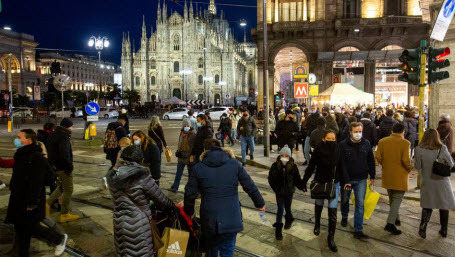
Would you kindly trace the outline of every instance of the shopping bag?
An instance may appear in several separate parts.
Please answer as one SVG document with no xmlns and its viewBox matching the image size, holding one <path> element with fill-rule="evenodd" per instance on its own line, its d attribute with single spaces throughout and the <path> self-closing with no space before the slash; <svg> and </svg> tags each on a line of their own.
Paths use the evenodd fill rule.
<svg viewBox="0 0 455 257">
<path fill-rule="evenodd" d="M 172 153 L 171 149 L 167 147 L 165 149 L 165 154 L 167 162 L 171 162 L 173 154 Z"/>
<path fill-rule="evenodd" d="M 221 133 L 222 132 L 218 132 L 215 134 L 215 138 L 220 141 L 222 140 L 223 136 Z"/>
<path fill-rule="evenodd" d="M 367 187 L 365 196 L 364 205 L 364 219 L 369 219 L 373 213 L 380 197 L 380 194 L 376 192 L 372 189 L 370 185 L 371 185 L 370 181 L 367 182 Z M 353 192 L 351 192 L 351 201 L 354 206 L 355 206 L 355 196 Z"/>
<path fill-rule="evenodd" d="M 158 257 L 184 257 L 186 253 L 187 248 L 189 239 L 189 232 L 185 231 L 175 228 L 166 227 L 164 230 L 162 239 L 164 246 L 158 252 Z M 174 225 L 173 227 L 181 228 L 178 224 L 178 226 Z"/>
</svg>

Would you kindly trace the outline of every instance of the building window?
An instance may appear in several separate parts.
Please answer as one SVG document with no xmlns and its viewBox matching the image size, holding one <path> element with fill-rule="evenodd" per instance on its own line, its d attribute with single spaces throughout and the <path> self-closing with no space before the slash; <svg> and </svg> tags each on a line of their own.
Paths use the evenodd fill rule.
<svg viewBox="0 0 455 257">
<path fill-rule="evenodd" d="M 198 61 L 198 68 L 204 68 L 204 63 L 203 58 L 199 58 Z"/>
<path fill-rule="evenodd" d="M 155 85 L 156 84 L 156 80 L 155 76 L 152 76 L 151 79 L 151 85 Z"/>
<path fill-rule="evenodd" d="M 390 16 L 398 16 L 405 15 L 403 11 L 403 5 L 402 7 L 404 1 L 400 0 L 385 0 L 384 3 L 384 5 L 385 15 Z"/>
<path fill-rule="evenodd" d="M 174 63 L 174 72 L 179 72 L 180 71 L 179 67 L 179 63 L 180 62 L 176 61 Z"/>
<path fill-rule="evenodd" d="M 358 0 L 344 0 L 344 7 L 343 5 L 344 11 L 344 18 L 357 18 L 359 17 L 358 12 L 359 14 L 360 1 Z"/>
<path fill-rule="evenodd" d="M 201 85 L 203 84 L 203 77 L 204 76 L 200 75 L 198 77 L 198 84 Z"/>
<path fill-rule="evenodd" d="M 156 69 L 156 60 L 154 59 L 152 59 L 150 64 L 150 68 L 152 69 Z"/>
<path fill-rule="evenodd" d="M 136 85 L 139 86 L 140 84 L 140 78 L 138 75 L 135 79 L 136 81 Z"/>
<path fill-rule="evenodd" d="M 180 49 L 180 38 L 178 34 L 175 34 L 173 39 L 174 45 L 174 51 L 179 51 Z"/>
<path fill-rule="evenodd" d="M 219 76 L 217 73 L 215 76 L 215 83 L 219 83 Z"/>
</svg>

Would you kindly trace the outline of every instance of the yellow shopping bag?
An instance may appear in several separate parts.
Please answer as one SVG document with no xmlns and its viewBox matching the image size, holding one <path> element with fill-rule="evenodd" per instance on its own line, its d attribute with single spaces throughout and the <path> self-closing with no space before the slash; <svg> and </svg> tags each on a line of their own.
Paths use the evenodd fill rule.
<svg viewBox="0 0 455 257">
<path fill-rule="evenodd" d="M 367 182 L 367 187 L 365 196 L 364 205 L 364 219 L 369 219 L 373 213 L 380 197 L 380 194 L 376 192 L 371 189 L 370 181 Z M 351 192 L 351 201 L 354 206 L 355 206 L 355 196 L 353 192 Z"/>
</svg>

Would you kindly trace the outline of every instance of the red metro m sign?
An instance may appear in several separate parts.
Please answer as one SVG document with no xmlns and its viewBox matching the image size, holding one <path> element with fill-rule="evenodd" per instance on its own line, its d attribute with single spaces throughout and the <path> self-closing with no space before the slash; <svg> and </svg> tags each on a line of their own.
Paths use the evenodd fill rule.
<svg viewBox="0 0 455 257">
<path fill-rule="evenodd" d="M 308 98 L 308 88 L 309 84 L 307 83 L 301 83 L 298 82 L 294 83 L 294 98 Z"/>
</svg>

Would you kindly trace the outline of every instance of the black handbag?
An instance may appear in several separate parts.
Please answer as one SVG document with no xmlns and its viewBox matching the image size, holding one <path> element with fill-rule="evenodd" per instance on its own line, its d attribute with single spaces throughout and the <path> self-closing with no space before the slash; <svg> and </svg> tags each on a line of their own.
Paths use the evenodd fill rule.
<svg viewBox="0 0 455 257">
<path fill-rule="evenodd" d="M 438 155 L 436 159 L 433 164 L 432 171 L 433 174 L 444 177 L 449 177 L 451 174 L 451 167 L 448 165 L 444 163 L 439 162 L 439 158 L 441 149 L 439 149 Z"/>
<path fill-rule="evenodd" d="M 336 196 L 336 189 L 334 181 L 335 181 L 335 172 L 336 170 L 334 166 L 333 171 L 334 169 L 332 182 L 320 183 L 313 180 L 310 185 L 311 198 L 314 199 L 326 199 L 330 200 L 335 198 Z"/>
</svg>

